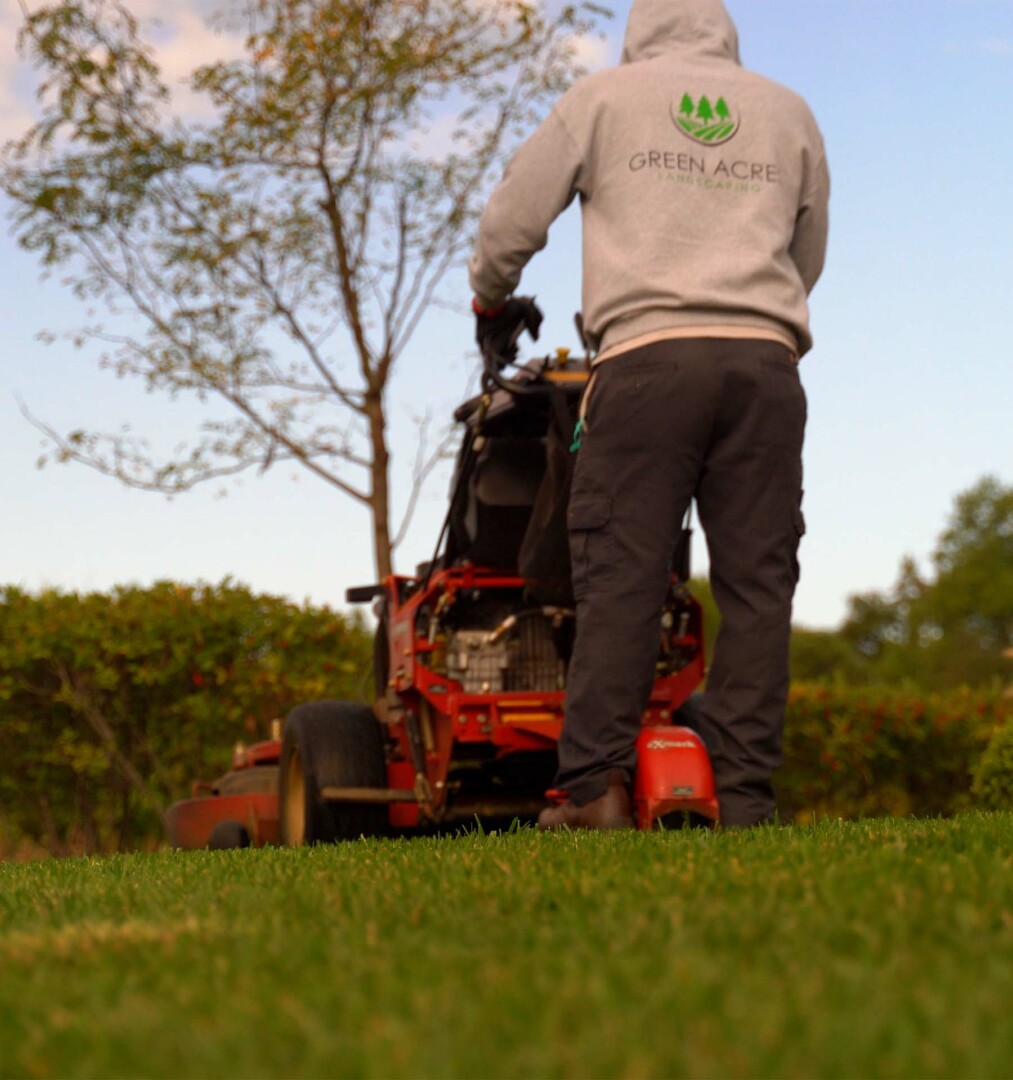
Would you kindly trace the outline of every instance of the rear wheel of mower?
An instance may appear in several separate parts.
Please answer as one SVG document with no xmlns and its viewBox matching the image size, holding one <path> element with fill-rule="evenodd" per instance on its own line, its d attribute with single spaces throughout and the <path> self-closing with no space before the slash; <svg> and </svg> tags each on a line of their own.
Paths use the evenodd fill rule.
<svg viewBox="0 0 1013 1080">
<path fill-rule="evenodd" d="M 228 820 L 217 823 L 210 834 L 209 845 L 210 850 L 225 850 L 246 848 L 250 846 L 251 841 L 248 829 L 240 822 L 232 820 Z"/>
<path fill-rule="evenodd" d="M 371 709 L 362 705 L 333 701 L 322 701 L 297 706 L 289 715 L 285 723 L 280 760 L 279 812 L 282 843 L 295 846 L 381 835 L 387 830 L 387 807 L 382 804 L 343 803 L 325 801 L 320 792 L 327 786 L 364 787 L 386 787 L 386 767 L 380 726 Z"/>
</svg>

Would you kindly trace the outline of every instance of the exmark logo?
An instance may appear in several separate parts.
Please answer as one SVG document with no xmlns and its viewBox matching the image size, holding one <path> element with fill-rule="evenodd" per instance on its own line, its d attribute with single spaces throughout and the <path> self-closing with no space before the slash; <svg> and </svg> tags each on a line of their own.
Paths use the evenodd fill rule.
<svg viewBox="0 0 1013 1080">
<path fill-rule="evenodd" d="M 695 100 L 687 91 L 677 103 L 674 99 L 670 109 L 673 122 L 682 133 L 695 142 L 705 146 L 717 146 L 728 142 L 736 133 L 739 127 L 739 117 L 721 95 L 713 104 L 706 94 Z"/>
<path fill-rule="evenodd" d="M 652 738 L 646 745 L 646 749 L 650 751 L 658 751 L 666 749 L 697 749 L 699 744 L 695 741 L 690 739 L 682 739 Z"/>
</svg>

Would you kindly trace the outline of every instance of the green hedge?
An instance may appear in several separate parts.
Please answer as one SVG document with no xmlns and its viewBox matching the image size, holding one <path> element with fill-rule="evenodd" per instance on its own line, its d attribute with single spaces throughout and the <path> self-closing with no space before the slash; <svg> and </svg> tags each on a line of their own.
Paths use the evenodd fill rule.
<svg viewBox="0 0 1013 1080">
<path fill-rule="evenodd" d="M 0 853 L 27 842 L 51 853 L 118 850 L 157 842 L 162 836 L 160 813 L 174 800 L 187 795 L 193 778 L 212 778 L 226 769 L 233 743 L 265 736 L 271 719 L 286 713 L 296 702 L 324 697 L 362 699 L 370 695 L 370 635 L 363 626 L 324 608 L 297 605 L 226 582 L 216 587 L 161 583 L 149 588 L 120 588 L 109 594 L 26 593 L 12 587 L 0 591 Z M 881 687 L 850 689 L 796 684 L 789 699 L 784 764 L 776 778 L 782 821 L 804 821 L 819 817 L 950 814 L 973 806 L 992 807 L 1013 796 L 1013 702 L 999 691 L 967 691 L 941 696 Z"/>
<path fill-rule="evenodd" d="M 990 691 L 962 691 L 945 695 L 929 695 L 884 687 L 868 687 L 855 690 L 799 685 L 791 690 L 786 723 L 784 763 L 776 778 L 781 819 L 803 821 L 825 816 L 849 818 L 888 815 L 946 815 L 981 804 L 971 787 L 990 738 L 1010 720 L 1013 702 L 997 688 Z"/>
<path fill-rule="evenodd" d="M 972 790 L 982 808 L 997 811 L 1013 811 L 1013 723 L 995 729 L 985 751 L 976 768 Z"/>
<path fill-rule="evenodd" d="M 160 583 L 150 588 L 118 588 L 110 594 L 27 593 L 13 587 L 0 591 L 0 845 L 29 842 L 51 853 L 122 850 L 153 842 L 163 835 L 160 814 L 175 799 L 188 796 L 193 778 L 212 778 L 226 769 L 234 742 L 265 737 L 271 721 L 302 700 L 324 697 L 363 698 L 369 689 L 370 636 L 363 627 L 325 608 L 296 605 L 278 597 L 258 595 L 227 581 L 217 586 Z"/>
</svg>

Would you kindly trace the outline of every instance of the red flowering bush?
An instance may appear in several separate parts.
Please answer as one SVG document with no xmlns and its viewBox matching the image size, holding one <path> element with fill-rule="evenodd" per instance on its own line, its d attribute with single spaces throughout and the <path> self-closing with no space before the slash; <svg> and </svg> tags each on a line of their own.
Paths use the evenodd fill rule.
<svg viewBox="0 0 1013 1080">
<path fill-rule="evenodd" d="M 940 696 L 883 687 L 848 689 L 800 685 L 791 690 L 786 723 L 784 763 L 775 778 L 782 821 L 805 820 L 821 816 L 842 817 L 950 814 L 979 804 L 972 791 L 973 775 L 993 732 L 1005 722 L 1013 704 L 998 691 L 965 690 Z"/>
</svg>

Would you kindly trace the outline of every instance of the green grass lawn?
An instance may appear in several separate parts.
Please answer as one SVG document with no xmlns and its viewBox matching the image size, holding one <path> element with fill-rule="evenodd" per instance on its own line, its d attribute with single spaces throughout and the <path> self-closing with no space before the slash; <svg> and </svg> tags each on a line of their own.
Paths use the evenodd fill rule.
<svg viewBox="0 0 1013 1080">
<path fill-rule="evenodd" d="M 187 853 L 0 865 L 0 1076 L 91 1076 L 649 1077 L 658 1076 L 1009 1077 L 1013 1063 L 1013 814 L 940 821 L 880 821 L 739 833 L 513 834 L 350 844 L 333 848 Z"/>
</svg>

